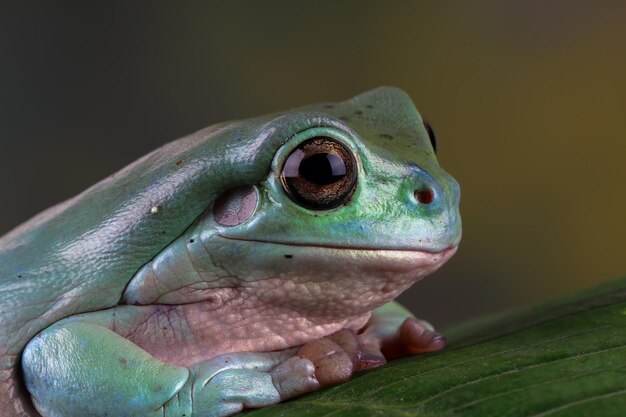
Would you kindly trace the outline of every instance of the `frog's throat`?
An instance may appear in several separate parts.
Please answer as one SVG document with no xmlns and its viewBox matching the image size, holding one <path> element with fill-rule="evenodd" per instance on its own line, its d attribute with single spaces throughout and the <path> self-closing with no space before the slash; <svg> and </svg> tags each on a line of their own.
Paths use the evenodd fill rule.
<svg viewBox="0 0 626 417">
<path fill-rule="evenodd" d="M 211 356 L 236 351 L 271 351 L 297 346 L 345 328 L 357 331 L 364 325 L 372 310 L 394 298 L 416 281 L 435 271 L 454 254 L 456 246 L 434 254 L 422 251 L 337 248 L 277 245 L 269 242 L 238 242 L 249 248 L 235 247 L 241 256 L 248 248 L 247 259 L 236 258 L 227 266 L 220 262 L 234 258 L 231 252 L 213 260 L 224 276 L 210 279 L 186 285 L 179 279 L 175 284 L 179 286 L 166 293 L 159 291 L 164 282 L 175 283 L 176 273 L 181 266 L 170 265 L 154 274 L 145 274 L 143 282 L 136 281 L 127 300 L 136 305 L 120 306 L 115 327 L 118 332 L 164 362 L 186 366 L 206 359 L 209 351 Z M 124 331 L 119 319 L 124 311 L 132 318 Z"/>
</svg>

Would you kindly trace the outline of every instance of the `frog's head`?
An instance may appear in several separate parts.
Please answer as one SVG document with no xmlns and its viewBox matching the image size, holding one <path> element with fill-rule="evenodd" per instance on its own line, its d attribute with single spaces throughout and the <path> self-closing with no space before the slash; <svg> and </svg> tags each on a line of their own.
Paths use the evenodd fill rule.
<svg viewBox="0 0 626 417">
<path fill-rule="evenodd" d="M 255 160 L 259 179 L 237 178 L 235 168 L 211 205 L 190 228 L 132 280 L 125 295 L 127 303 L 178 303 L 208 299 L 217 287 L 253 288 L 256 297 L 264 303 L 326 315 L 366 312 L 396 296 L 414 282 L 437 269 L 454 254 L 461 236 L 461 223 L 458 209 L 460 192 L 457 182 L 439 166 L 436 156 L 434 133 L 423 120 L 406 94 L 395 88 L 380 88 L 341 103 L 316 105 L 265 118 L 253 141 L 233 152 L 248 154 Z M 172 277 L 158 276 L 159 265 L 168 265 L 167 271 L 189 271 Z M 175 260 L 182 252 L 191 268 Z M 154 284 L 173 280 L 178 284 L 165 287 Z"/>
</svg>

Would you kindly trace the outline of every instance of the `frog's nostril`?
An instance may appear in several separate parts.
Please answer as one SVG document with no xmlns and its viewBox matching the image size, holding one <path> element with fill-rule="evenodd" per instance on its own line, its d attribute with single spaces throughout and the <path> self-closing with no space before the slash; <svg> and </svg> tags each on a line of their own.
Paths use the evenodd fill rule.
<svg viewBox="0 0 626 417">
<path fill-rule="evenodd" d="M 434 198 L 434 191 L 430 188 L 425 187 L 425 188 L 416 189 L 414 192 L 414 195 L 417 201 L 422 204 L 430 204 L 433 202 Z"/>
</svg>

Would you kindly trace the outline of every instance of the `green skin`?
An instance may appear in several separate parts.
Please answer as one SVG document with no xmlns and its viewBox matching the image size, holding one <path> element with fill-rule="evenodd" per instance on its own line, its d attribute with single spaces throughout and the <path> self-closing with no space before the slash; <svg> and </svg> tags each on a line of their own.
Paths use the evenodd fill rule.
<svg viewBox="0 0 626 417">
<path fill-rule="evenodd" d="M 445 342 L 427 323 L 416 320 L 392 299 L 414 282 L 437 269 L 454 253 L 461 236 L 458 184 L 439 166 L 427 132 L 409 97 L 397 88 L 379 88 L 341 103 L 316 105 L 253 119 L 219 124 L 165 145 L 71 199 L 45 211 L 0 239 L 0 416 L 227 416 L 248 408 L 263 407 L 349 378 L 354 371 L 382 364 L 389 358 L 441 349 Z M 285 158 L 304 140 L 319 136 L 334 138 L 353 152 L 357 163 L 357 186 L 342 206 L 327 210 L 308 210 L 288 197 L 279 178 Z M 244 186 L 253 202 L 252 211 L 230 226 L 216 216 L 213 203 L 222 195 L 227 207 L 245 211 L 238 195 L 226 191 Z M 415 190 L 431 190 L 433 201 L 418 201 Z"/>
</svg>

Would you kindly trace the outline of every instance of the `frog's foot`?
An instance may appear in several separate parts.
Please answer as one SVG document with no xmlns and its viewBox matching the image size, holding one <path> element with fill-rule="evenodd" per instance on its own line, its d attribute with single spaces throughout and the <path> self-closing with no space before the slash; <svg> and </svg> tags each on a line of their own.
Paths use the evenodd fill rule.
<svg viewBox="0 0 626 417">
<path fill-rule="evenodd" d="M 221 355 L 190 368 L 190 377 L 177 395 L 164 405 L 164 415 L 194 415 L 229 416 L 249 408 L 261 408 L 317 389 L 321 386 L 314 376 L 315 369 L 312 362 L 295 355 L 295 348 L 282 351 L 259 353 L 248 352 Z"/>
<path fill-rule="evenodd" d="M 361 346 L 357 337 L 352 331 L 344 329 L 326 337 L 312 341 L 302 346 L 298 351 L 297 356 L 311 361 L 315 367 L 315 377 L 319 382 L 320 386 L 327 386 L 349 380 L 354 372 L 360 370 L 385 364 L 385 357 L 378 351 L 369 352 Z"/>
<path fill-rule="evenodd" d="M 362 352 L 357 336 L 352 331 L 344 329 L 331 335 L 307 343 L 299 348 L 276 352 L 256 353 L 241 353 L 221 355 L 191 369 L 192 377 L 187 384 L 193 393 L 189 396 L 194 399 L 194 407 L 204 408 L 216 403 L 222 416 L 234 414 L 246 408 L 258 408 L 296 397 L 320 388 L 349 380 L 354 372 L 365 367 L 364 362 L 380 364 L 384 363 L 384 357 L 379 353 L 375 359 Z M 167 415 L 171 414 L 176 415 L 179 410 L 171 405 L 166 406 Z M 179 398 L 171 402 L 176 406 L 179 402 Z"/>
</svg>

